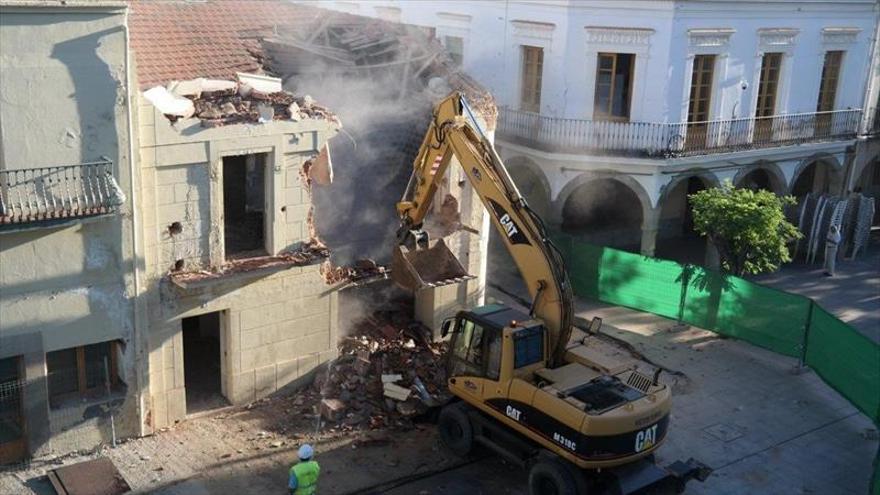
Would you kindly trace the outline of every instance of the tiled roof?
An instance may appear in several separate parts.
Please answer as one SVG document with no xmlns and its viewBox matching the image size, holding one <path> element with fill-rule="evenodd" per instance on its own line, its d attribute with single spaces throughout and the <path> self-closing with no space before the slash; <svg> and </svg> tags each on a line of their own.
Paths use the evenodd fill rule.
<svg viewBox="0 0 880 495">
<path fill-rule="evenodd" d="M 211 0 L 198 2 L 181 0 L 131 0 L 129 24 L 132 48 L 134 52 L 139 83 L 142 89 L 176 80 L 185 80 L 199 77 L 233 79 L 235 72 L 261 72 L 259 38 L 270 36 L 277 27 L 295 27 L 314 22 L 321 10 L 280 0 Z"/>
</svg>

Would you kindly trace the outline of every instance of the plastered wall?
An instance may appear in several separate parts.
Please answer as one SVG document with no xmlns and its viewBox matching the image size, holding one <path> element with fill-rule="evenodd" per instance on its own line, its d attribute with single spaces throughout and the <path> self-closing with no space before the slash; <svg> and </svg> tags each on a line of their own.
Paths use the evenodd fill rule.
<svg viewBox="0 0 880 495">
<path fill-rule="evenodd" d="M 137 360 L 133 340 L 135 325 L 132 224 L 124 3 L 96 2 L 88 8 L 0 6 L 0 170 L 16 170 L 78 164 L 107 157 L 113 164 L 113 175 L 128 199 L 116 215 L 71 222 L 62 227 L 35 223 L 28 229 L 6 230 L 0 234 L 0 359 L 20 355 L 23 385 L 23 404 L 29 452 L 35 456 L 61 454 L 78 449 L 88 449 L 111 439 L 109 416 L 113 412 L 119 437 L 138 434 L 138 398 Z M 113 397 L 50 410 L 48 403 L 46 352 L 116 339 L 121 343 L 119 374 L 127 386 L 126 391 Z"/>
</svg>

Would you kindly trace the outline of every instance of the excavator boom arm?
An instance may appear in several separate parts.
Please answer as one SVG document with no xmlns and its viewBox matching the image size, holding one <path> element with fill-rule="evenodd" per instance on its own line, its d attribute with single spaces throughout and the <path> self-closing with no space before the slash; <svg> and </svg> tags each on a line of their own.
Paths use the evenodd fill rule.
<svg viewBox="0 0 880 495">
<path fill-rule="evenodd" d="M 481 130 L 465 100 L 459 93 L 454 93 L 435 106 L 433 118 L 414 163 L 414 171 L 402 201 L 396 205 L 402 221 L 398 235 L 402 244 L 411 231 L 419 231 L 438 188 L 454 156 L 462 166 L 466 176 L 488 210 L 492 222 L 497 229 L 526 283 L 532 299 L 532 313 L 543 320 L 550 337 L 550 367 L 561 364 L 570 335 L 572 320 L 572 295 L 567 273 L 561 255 L 547 235 L 542 221 L 530 208 L 519 192 L 493 147 Z"/>
</svg>

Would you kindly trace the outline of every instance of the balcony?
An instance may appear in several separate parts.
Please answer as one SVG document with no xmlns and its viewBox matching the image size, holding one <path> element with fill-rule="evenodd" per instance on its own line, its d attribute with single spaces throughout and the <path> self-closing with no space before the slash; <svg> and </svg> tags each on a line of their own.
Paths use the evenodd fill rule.
<svg viewBox="0 0 880 495">
<path fill-rule="evenodd" d="M 65 223 L 72 220 L 116 213 L 118 206 L 125 202 L 125 197 L 113 176 L 111 163 L 108 159 L 84 164 L 9 170 L 0 170 L 0 230 L 18 229 Z"/>
<path fill-rule="evenodd" d="M 733 152 L 817 142 L 854 139 L 858 132 L 862 113 L 860 109 L 794 114 L 685 123 L 619 122 L 556 118 L 504 108 L 500 108 L 496 135 L 498 139 L 546 151 L 570 153 L 593 153 L 665 158 Z"/>
</svg>

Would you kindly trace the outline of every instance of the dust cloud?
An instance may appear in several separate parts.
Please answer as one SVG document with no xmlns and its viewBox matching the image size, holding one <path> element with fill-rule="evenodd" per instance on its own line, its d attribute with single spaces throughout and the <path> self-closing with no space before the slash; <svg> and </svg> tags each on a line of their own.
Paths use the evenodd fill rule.
<svg viewBox="0 0 880 495">
<path fill-rule="evenodd" d="M 401 198 L 412 170 L 412 163 L 428 125 L 433 104 L 438 97 L 437 93 L 425 88 L 412 89 L 413 81 L 402 81 L 398 71 L 390 71 L 384 76 L 327 75 L 330 71 L 313 75 L 296 75 L 286 81 L 287 88 L 297 94 L 308 94 L 335 111 L 343 123 L 344 130 L 329 142 L 334 171 L 334 181 L 331 185 L 313 187 L 313 203 L 315 207 L 315 226 L 321 237 L 333 253 L 334 265 L 348 264 L 363 258 L 371 258 L 380 263 L 389 262 L 398 220 L 394 205 Z M 405 85 L 410 88 L 402 95 Z"/>
</svg>

